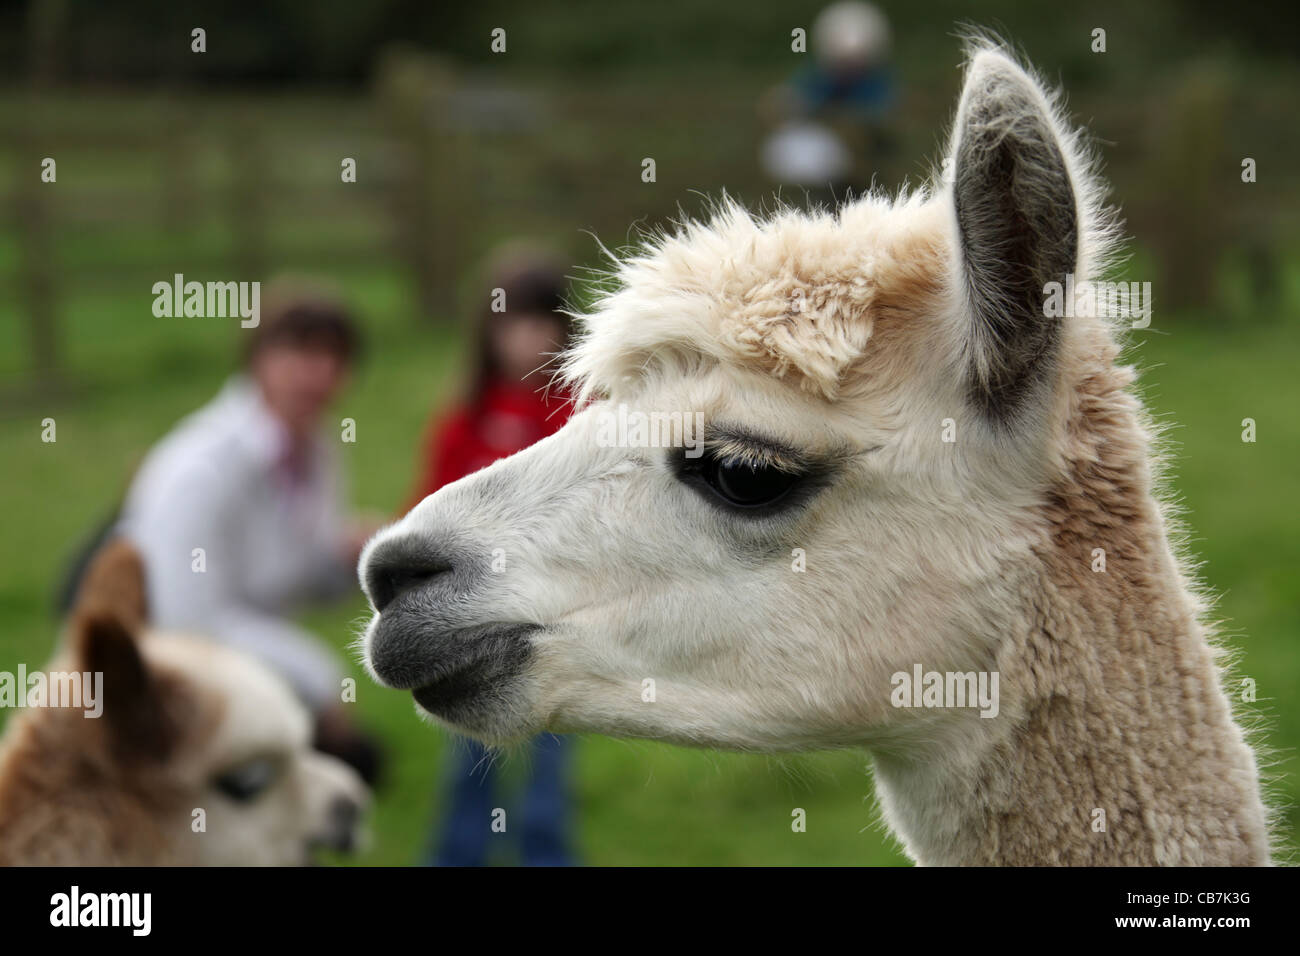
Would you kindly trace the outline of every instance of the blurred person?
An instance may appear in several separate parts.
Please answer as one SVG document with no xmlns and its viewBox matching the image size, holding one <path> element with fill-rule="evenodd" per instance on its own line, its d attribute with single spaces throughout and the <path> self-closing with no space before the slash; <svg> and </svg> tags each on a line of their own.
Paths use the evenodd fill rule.
<svg viewBox="0 0 1300 956">
<path fill-rule="evenodd" d="M 116 528 L 138 548 L 145 565 L 154 625 L 161 630 L 193 632 L 251 653 L 284 677 L 315 716 L 315 747 L 351 763 L 368 783 L 377 778 L 380 754 L 376 741 L 353 724 L 342 702 L 342 667 L 336 655 L 319 639 L 288 618 L 297 607 L 355 593 L 358 554 L 379 521 L 350 517 L 345 509 L 341 468 L 332 440 L 322 430 L 324 413 L 346 384 L 360 349 L 360 333 L 350 311 L 330 293 L 282 284 L 269 286 L 259 325 L 250 333 L 240 373 L 233 376 L 211 402 L 183 420 L 148 453 L 128 490 Z"/>
<path fill-rule="evenodd" d="M 841 0 L 823 9 L 814 21 L 810 38 L 815 59 L 813 66 L 797 75 L 790 84 L 804 111 L 812 113 L 837 107 L 855 113 L 864 121 L 875 122 L 882 120 L 893 104 L 895 96 L 893 72 L 890 64 L 891 30 L 885 14 L 876 5 L 858 0 Z"/>
<path fill-rule="evenodd" d="M 860 0 L 841 0 L 824 8 L 813 22 L 810 39 L 814 61 L 781 86 L 769 92 L 760 105 L 762 114 L 776 127 L 761 147 L 761 164 L 770 177 L 781 183 L 828 190 L 832 197 L 846 190 L 866 188 L 879 162 L 893 153 L 894 140 L 889 123 L 896 98 L 895 81 L 890 61 L 891 31 L 887 18 L 878 7 Z"/>
<path fill-rule="evenodd" d="M 427 435 L 423 468 L 413 505 L 442 487 L 514 453 L 561 429 L 573 409 L 568 397 L 547 388 L 553 369 L 553 357 L 569 343 L 572 321 L 561 311 L 566 283 L 563 267 L 547 253 L 527 245 L 511 244 L 498 251 L 487 266 L 487 288 L 504 291 L 504 311 L 493 311 L 490 302 L 479 317 L 473 373 L 466 397 L 449 414 L 433 422 Z M 520 855 L 523 865 L 560 866 L 574 863 L 569 834 L 571 803 L 568 780 L 572 740 L 545 733 L 532 740 L 520 814 Z M 435 837 L 428 863 L 443 866 L 478 866 L 487 862 L 498 776 L 493 756 L 477 741 L 457 739 L 453 748 L 449 777 L 450 803 L 443 825 Z"/>
</svg>

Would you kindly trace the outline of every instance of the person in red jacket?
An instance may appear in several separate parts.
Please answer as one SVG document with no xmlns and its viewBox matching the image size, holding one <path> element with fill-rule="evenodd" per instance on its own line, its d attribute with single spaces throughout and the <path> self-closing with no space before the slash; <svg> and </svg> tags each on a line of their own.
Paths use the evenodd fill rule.
<svg viewBox="0 0 1300 956">
<path fill-rule="evenodd" d="M 554 369 L 554 356 L 569 343 L 571 320 L 560 310 L 566 285 L 563 269 L 542 252 L 515 246 L 497 254 L 488 270 L 489 300 L 479 323 L 475 369 L 467 395 L 460 405 L 431 425 L 426 441 L 423 468 L 413 505 L 440 488 L 520 450 L 563 427 L 573 408 L 568 396 L 548 386 Z M 569 865 L 574 862 L 569 836 L 571 801 L 567 779 L 571 745 L 569 739 L 544 733 L 534 739 L 518 818 L 521 856 L 524 865 Z M 476 866 L 487 862 L 492 840 L 502 835 L 493 831 L 494 809 L 502 805 L 496 796 L 495 760 L 478 742 L 464 740 L 454 750 L 451 766 L 450 805 L 429 859 L 431 865 Z"/>
</svg>

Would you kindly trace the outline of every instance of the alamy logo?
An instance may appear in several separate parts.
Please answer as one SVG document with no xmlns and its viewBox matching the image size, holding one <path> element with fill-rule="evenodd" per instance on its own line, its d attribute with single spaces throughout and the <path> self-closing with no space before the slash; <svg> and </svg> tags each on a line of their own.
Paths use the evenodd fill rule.
<svg viewBox="0 0 1300 956">
<path fill-rule="evenodd" d="M 1085 281 L 1076 283 L 1074 274 L 1067 274 L 1064 283 L 1054 281 L 1046 283 L 1043 290 L 1044 300 L 1043 315 L 1051 318 L 1096 317 L 1131 319 L 1133 329 L 1145 329 L 1151 325 L 1151 282 L 1103 282 Z"/>
<path fill-rule="evenodd" d="M 27 707 L 82 708 L 87 718 L 99 718 L 103 711 L 103 672 L 90 672 L 36 671 L 28 674 L 25 665 L 20 664 L 17 673 L 0 670 L 0 707 Z"/>
<path fill-rule="evenodd" d="M 684 447 L 686 458 L 699 458 L 703 452 L 704 413 L 629 411 L 625 404 L 620 404 L 615 411 L 603 410 L 598 414 L 596 439 L 598 447 L 641 448 L 661 448 Z"/>
<path fill-rule="evenodd" d="M 148 936 L 151 931 L 151 893 L 81 893 L 77 885 L 73 885 L 68 893 L 56 893 L 51 898 L 50 925 L 56 927 L 130 927 L 134 936 Z"/>
<path fill-rule="evenodd" d="M 155 317 L 240 317 L 242 328 L 254 328 L 260 323 L 260 282 L 202 282 L 185 280 L 183 274 L 174 274 L 172 282 L 163 281 L 155 282 L 151 289 L 155 297 L 152 310 Z"/>
<path fill-rule="evenodd" d="M 915 664 L 911 674 L 900 671 L 891 675 L 891 703 L 896 708 L 979 708 L 981 718 L 995 718 L 999 711 L 999 672 L 924 672 L 921 664 Z"/>
</svg>

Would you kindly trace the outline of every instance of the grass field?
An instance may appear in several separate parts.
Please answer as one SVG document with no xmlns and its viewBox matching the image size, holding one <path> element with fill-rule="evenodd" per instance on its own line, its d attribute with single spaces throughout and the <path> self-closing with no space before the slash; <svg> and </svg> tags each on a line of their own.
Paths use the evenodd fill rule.
<svg viewBox="0 0 1300 956">
<path fill-rule="evenodd" d="M 1158 315 L 1134 351 L 1152 408 L 1174 426 L 1173 476 L 1205 580 L 1218 595 L 1224 631 L 1241 652 L 1240 671 L 1258 682 L 1260 702 L 1247 707 L 1266 716 L 1282 773 L 1278 794 L 1290 807 L 1283 818 L 1288 836 L 1297 830 L 1294 747 L 1300 740 L 1300 715 L 1293 704 L 1300 681 L 1300 516 L 1295 507 L 1295 450 L 1300 442 L 1300 341 L 1282 316 L 1234 322 L 1230 328 Z M 229 369 L 237 332 L 220 319 L 153 319 L 144 294 L 74 298 L 67 303 L 69 380 L 77 385 L 67 394 L 11 400 L 0 418 L 0 446 L 5 496 L 4 547 L 0 551 L 0 668 L 37 664 L 47 656 L 56 629 L 49 598 L 62 563 L 78 538 L 110 507 L 141 453 L 179 417 L 209 398 Z M 875 822 L 865 754 L 841 753 L 782 758 L 693 752 L 655 744 L 591 738 L 582 742 L 577 779 L 582 856 L 593 864 L 903 863 L 903 858 Z M 417 439 L 428 415 L 456 388 L 461 343 L 453 332 L 432 333 L 411 322 L 405 289 L 392 272 L 360 272 L 338 277 L 367 320 L 372 352 L 337 413 L 357 420 L 358 442 L 345 447 L 356 499 L 361 506 L 390 511 L 404 500 L 413 477 Z M 411 864 L 420 857 L 437 809 L 440 760 L 448 745 L 446 735 L 416 719 L 409 696 L 377 688 L 355 665 L 361 713 L 391 747 L 392 768 L 373 817 L 374 843 L 362 863 Z M 308 623 L 342 650 L 364 608 L 360 597 L 344 606 L 308 615 Z M 9 305 L 0 306 L 4 353 L 13 357 L 18 316 Z M 57 443 L 40 442 L 40 421 L 47 416 L 57 420 Z M 1241 421 L 1249 416 L 1258 422 L 1258 442 L 1241 442 Z M 807 810 L 807 833 L 790 831 L 794 807 Z M 521 760 L 506 756 L 506 780 L 518 775 Z"/>
</svg>

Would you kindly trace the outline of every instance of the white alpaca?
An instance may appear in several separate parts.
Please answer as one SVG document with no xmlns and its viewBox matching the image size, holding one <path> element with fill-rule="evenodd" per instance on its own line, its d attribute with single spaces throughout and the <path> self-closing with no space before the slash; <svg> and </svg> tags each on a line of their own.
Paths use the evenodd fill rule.
<svg viewBox="0 0 1300 956">
<path fill-rule="evenodd" d="M 370 671 L 449 725 L 493 743 L 542 731 L 603 733 L 760 751 L 859 746 L 871 749 L 884 817 L 918 862 L 930 864 L 1248 864 L 1270 859 L 1255 758 L 1230 713 L 1194 589 L 1177 561 L 1153 487 L 1150 427 L 1120 365 L 1114 321 L 1044 314 L 1046 284 L 1101 276 L 1114 238 L 1090 164 L 1042 87 L 998 48 L 974 45 L 952 139 L 951 172 L 933 189 L 893 201 L 868 196 L 834 214 L 785 211 L 761 221 L 724 202 L 708 224 L 689 223 L 617 265 L 618 288 L 600 301 L 565 369 L 586 405 L 557 435 L 434 494 L 369 544 L 360 575 L 377 613 L 363 640 Z M 632 441 L 610 448 L 607 416 L 621 405 L 634 412 L 703 413 L 704 455 Z M 997 708 L 899 706 L 899 680 L 921 671 L 998 678 Z"/>
</svg>

